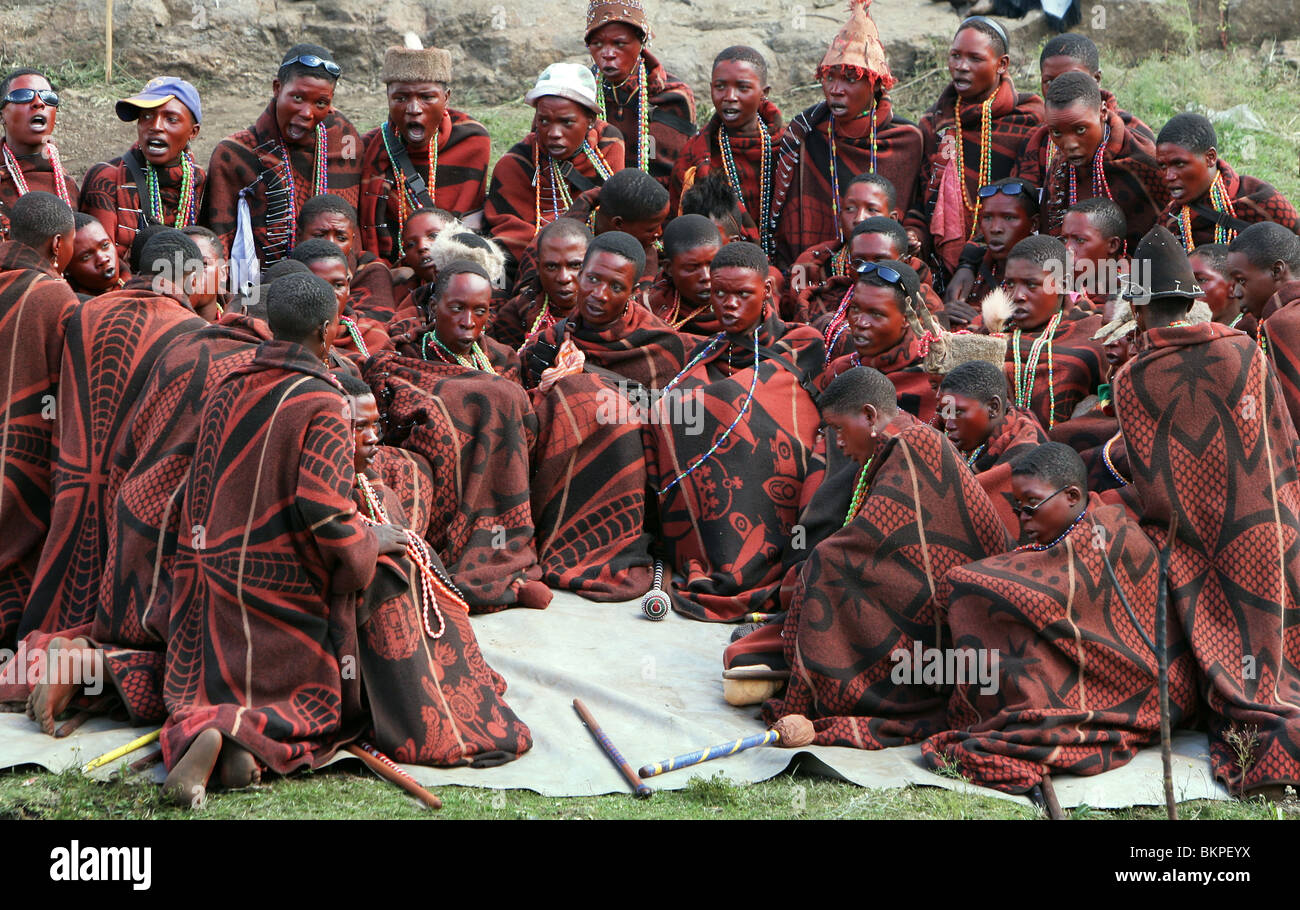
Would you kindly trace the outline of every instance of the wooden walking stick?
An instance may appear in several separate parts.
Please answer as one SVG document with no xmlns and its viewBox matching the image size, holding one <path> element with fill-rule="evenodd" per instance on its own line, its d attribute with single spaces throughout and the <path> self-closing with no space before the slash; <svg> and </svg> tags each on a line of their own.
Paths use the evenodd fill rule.
<svg viewBox="0 0 1300 910">
<path fill-rule="evenodd" d="M 114 0 L 106 0 L 106 49 L 105 78 L 106 84 L 111 84 L 113 77 L 113 8 Z"/>
<path fill-rule="evenodd" d="M 637 798 L 647 798 L 653 793 L 652 789 L 638 778 L 625 758 L 603 731 L 580 699 L 574 698 L 573 706 L 583 721 L 609 758 L 617 767 L 632 787 Z"/>
<path fill-rule="evenodd" d="M 1167 598 L 1169 564 L 1178 524 L 1178 515 L 1176 511 L 1171 518 L 1167 540 L 1159 556 L 1158 587 L 1156 606 L 1156 631 L 1161 747 L 1165 796 L 1167 815 L 1170 820 L 1177 820 L 1178 816 L 1172 778 L 1171 721 L 1169 699 L 1169 666 L 1167 644 Z"/>
<path fill-rule="evenodd" d="M 800 715 L 790 715 L 777 721 L 771 729 L 752 735 L 643 766 L 638 773 L 642 779 L 692 766 L 718 758 L 729 756 L 753 748 L 769 745 L 781 745 L 792 749 L 810 744 L 814 737 L 814 729 L 810 721 Z"/>
<path fill-rule="evenodd" d="M 358 758 L 380 777 L 396 785 L 433 809 L 439 809 L 443 806 L 440 799 L 422 786 L 412 777 L 372 745 L 363 742 L 349 745 L 347 751 Z"/>
</svg>

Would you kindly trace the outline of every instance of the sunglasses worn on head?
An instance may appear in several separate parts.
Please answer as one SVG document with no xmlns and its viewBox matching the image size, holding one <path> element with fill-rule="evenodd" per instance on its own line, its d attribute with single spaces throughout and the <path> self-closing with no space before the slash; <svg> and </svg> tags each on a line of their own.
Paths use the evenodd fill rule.
<svg viewBox="0 0 1300 910">
<path fill-rule="evenodd" d="M 1032 518 L 1050 499 L 1069 488 L 1068 486 L 1060 488 L 1041 500 L 1037 504 L 1030 506 L 1023 506 L 1018 503 L 1012 503 L 1011 508 L 1012 512 L 1019 518 Z"/>
<path fill-rule="evenodd" d="M 1032 194 L 1035 189 L 1030 184 L 1018 182 L 1012 182 L 1007 184 L 983 186 L 979 188 L 978 193 L 979 198 L 984 199 L 991 198 L 1000 192 L 1010 196 L 1018 196 L 1025 193 Z"/>
<path fill-rule="evenodd" d="M 854 260 L 851 264 L 853 269 L 860 278 L 873 274 L 877 274 L 891 284 L 901 285 L 902 274 L 887 266 L 882 266 L 867 260 Z"/>
<path fill-rule="evenodd" d="M 322 67 L 330 75 L 337 78 L 341 75 L 341 67 L 333 61 L 309 54 L 295 57 L 282 63 L 281 68 L 295 64 L 300 63 L 310 68 Z"/>
<path fill-rule="evenodd" d="M 59 107 L 60 98 L 57 92 L 50 90 L 39 90 L 28 88 L 12 89 L 9 94 L 0 101 L 0 105 L 6 105 L 11 103 L 26 104 L 31 102 L 38 97 L 45 104 L 52 107 Z"/>
</svg>

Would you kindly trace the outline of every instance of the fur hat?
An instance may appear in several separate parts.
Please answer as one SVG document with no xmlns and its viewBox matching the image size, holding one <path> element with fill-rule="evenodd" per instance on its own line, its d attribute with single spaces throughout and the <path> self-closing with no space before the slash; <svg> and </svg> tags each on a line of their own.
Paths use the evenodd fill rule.
<svg viewBox="0 0 1300 910">
<path fill-rule="evenodd" d="M 451 78 L 451 56 L 449 51 L 437 48 L 415 48 L 395 46 L 389 48 L 386 53 L 381 73 L 381 80 L 386 84 L 397 82 L 430 82 L 450 84 Z"/>
<path fill-rule="evenodd" d="M 652 34 L 646 13 L 640 0 L 590 0 L 587 12 L 587 22 L 584 38 L 590 37 L 591 33 L 610 23 L 616 22 L 628 25 L 641 33 L 643 44 L 648 44 Z"/>
<path fill-rule="evenodd" d="M 1157 224 L 1139 242 L 1132 258 L 1132 265 L 1128 283 L 1120 296 L 1135 306 L 1145 305 L 1153 301 L 1170 297 L 1195 298 L 1205 296 L 1197 283 L 1184 248 L 1168 229 Z"/>
<path fill-rule="evenodd" d="M 850 0 L 850 19 L 837 33 L 816 72 L 817 79 L 821 79 L 831 67 L 841 66 L 858 69 L 887 89 L 893 86 L 896 82 L 889 68 L 878 30 L 868 11 L 872 0 Z"/>
<path fill-rule="evenodd" d="M 497 244 L 463 229 L 457 231 L 447 227 L 440 232 L 430 251 L 435 267 L 440 271 L 455 260 L 468 260 L 481 266 L 486 270 L 494 287 L 502 287 L 505 276 L 505 254 Z"/>
</svg>

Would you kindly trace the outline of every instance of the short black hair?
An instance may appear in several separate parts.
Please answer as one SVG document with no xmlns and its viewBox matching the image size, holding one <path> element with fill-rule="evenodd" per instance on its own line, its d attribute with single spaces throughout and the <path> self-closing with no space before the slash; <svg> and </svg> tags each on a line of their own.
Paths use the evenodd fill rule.
<svg viewBox="0 0 1300 910">
<path fill-rule="evenodd" d="M 768 65 L 762 54 L 752 47 L 741 45 L 734 45 L 726 48 L 717 54 L 711 67 L 715 69 L 721 62 L 736 61 L 748 63 L 753 66 L 762 82 L 766 84 L 768 77 Z"/>
<path fill-rule="evenodd" d="M 464 274 L 471 274 L 481 277 L 491 286 L 491 278 L 486 270 L 480 263 L 467 259 L 456 259 L 447 264 L 443 269 L 439 270 L 434 286 L 434 300 L 441 298 L 453 277 Z"/>
<path fill-rule="evenodd" d="M 1090 74 L 1100 71 L 1100 61 L 1098 48 L 1092 40 L 1082 34 L 1070 32 L 1057 35 L 1047 41 L 1040 54 L 1040 65 L 1048 59 L 1054 57 L 1066 57 L 1077 61 L 1088 69 Z"/>
<path fill-rule="evenodd" d="M 875 265 L 894 269 L 900 276 L 899 283 L 889 281 L 877 270 L 856 276 L 856 281 L 867 286 L 888 288 L 893 292 L 900 313 L 906 315 L 906 302 L 908 297 L 915 299 L 920 297 L 920 279 L 914 269 L 905 263 L 897 260 L 881 260 Z"/>
<path fill-rule="evenodd" d="M 44 79 L 57 91 L 53 83 L 45 73 L 37 69 L 26 67 L 21 67 L 8 72 L 0 83 L 0 100 L 9 94 L 11 83 L 16 79 L 22 76 L 31 75 L 38 76 Z"/>
<path fill-rule="evenodd" d="M 344 392 L 355 399 L 366 396 L 372 396 L 376 393 L 363 379 L 346 370 L 340 369 L 331 371 L 332 375 L 337 379 Z"/>
<path fill-rule="evenodd" d="M 681 214 L 699 214 L 714 220 L 721 220 L 729 218 L 740 219 L 742 215 L 748 217 L 741 207 L 739 198 L 731 186 L 725 173 L 721 171 L 716 171 L 695 182 L 691 188 L 683 193 L 680 209 Z"/>
<path fill-rule="evenodd" d="M 340 215 L 346 218 L 354 228 L 359 226 L 358 216 L 355 208 L 345 200 L 337 195 L 326 193 L 310 197 L 302 206 L 298 214 L 299 236 L 309 220 L 319 215 L 327 213 Z"/>
<path fill-rule="evenodd" d="M 668 190 L 647 172 L 634 168 L 625 168 L 612 175 L 599 190 L 599 207 L 606 217 L 620 217 L 626 221 L 640 222 L 653 218 L 663 212 L 669 203 Z"/>
<path fill-rule="evenodd" d="M 303 263 L 294 259 L 284 259 L 275 263 L 260 273 L 260 285 L 268 286 L 280 277 L 292 274 L 310 273 L 310 269 Z"/>
<path fill-rule="evenodd" d="M 1211 122 L 1203 115 L 1193 112 L 1183 112 L 1173 116 L 1161 129 L 1156 140 L 1157 145 L 1172 144 L 1195 154 L 1202 154 L 1217 146 L 1218 142 L 1215 130 Z"/>
<path fill-rule="evenodd" d="M 447 210 L 436 207 L 427 207 L 411 212 L 407 219 L 408 224 L 417 217 L 428 215 L 432 215 L 440 218 L 446 221 L 453 222 L 458 220 L 455 214 Z"/>
<path fill-rule="evenodd" d="M 536 237 L 538 250 L 544 241 L 554 238 L 558 241 L 565 241 L 579 239 L 588 246 L 594 237 L 589 226 L 584 222 L 574 218 L 560 217 L 551 222 L 543 227 Z"/>
<path fill-rule="evenodd" d="M 991 182 L 988 186 L 1001 187 L 1019 184 L 1021 190 L 1012 197 L 1019 201 L 1028 216 L 1035 218 L 1039 212 L 1039 188 L 1020 177 L 1006 177 Z M 980 199 L 981 203 L 987 203 L 991 199 Z M 1011 195 L 1005 193 L 999 195 Z"/>
<path fill-rule="evenodd" d="M 326 282 L 312 273 L 298 274 L 284 275 L 271 283 L 266 292 L 267 321 L 275 339 L 301 343 L 316 330 L 337 316 L 338 304 L 334 289 Z"/>
<path fill-rule="evenodd" d="M 583 263 L 584 267 L 596 253 L 605 252 L 614 254 L 632 263 L 635 267 L 635 279 L 639 279 L 645 269 L 646 259 L 644 250 L 640 242 L 630 235 L 621 231 L 608 231 L 595 237 L 588 247 Z"/>
<path fill-rule="evenodd" d="M 1237 235 L 1228 246 L 1228 252 L 1244 255 L 1250 264 L 1257 268 L 1269 268 L 1279 260 L 1291 270 L 1293 278 L 1300 278 L 1300 237 L 1281 225 L 1273 222 L 1258 222 L 1248 226 Z"/>
<path fill-rule="evenodd" d="M 1100 110 L 1102 98 L 1099 84 L 1091 75 L 1075 71 L 1062 74 L 1051 82 L 1046 92 L 1045 103 L 1054 108 L 1064 108 L 1081 101 L 1090 107 Z"/>
<path fill-rule="evenodd" d="M 953 37 L 968 29 L 975 29 L 989 38 L 995 52 L 999 57 L 1009 53 L 1008 40 L 1004 29 L 992 19 L 976 15 L 963 20 Z"/>
<path fill-rule="evenodd" d="M 1227 259 L 1230 248 L 1228 244 L 1220 243 L 1211 243 L 1196 246 L 1192 253 L 1188 254 L 1188 258 L 1195 256 L 1203 260 L 1206 266 L 1226 279 L 1228 278 Z"/>
<path fill-rule="evenodd" d="M 181 228 L 182 233 L 194 240 L 202 240 L 211 245 L 218 258 L 224 256 L 224 247 L 218 235 L 208 227 L 197 225 L 188 225 Z"/>
<path fill-rule="evenodd" d="M 1067 210 L 1067 214 L 1073 212 L 1083 214 L 1088 218 L 1090 224 L 1100 232 L 1105 239 L 1124 238 L 1127 233 L 1127 219 L 1121 207 L 1111 199 L 1103 196 L 1089 198 L 1077 203 Z"/>
<path fill-rule="evenodd" d="M 290 254 L 291 258 L 308 266 L 315 262 L 325 260 L 336 260 L 348 264 L 347 255 L 334 243 L 324 238 L 311 238 L 297 245 Z"/>
<path fill-rule="evenodd" d="M 322 67 L 310 67 L 300 62 L 291 64 L 287 62 L 300 56 L 313 55 L 322 59 L 334 62 L 333 54 L 327 49 L 319 45 L 308 43 L 302 43 L 294 45 L 285 52 L 276 77 L 283 87 L 295 79 L 305 76 L 326 79 L 333 84 L 337 83 L 338 77 L 331 75 Z"/>
<path fill-rule="evenodd" d="M 982 404 L 988 404 L 996 396 L 1005 406 L 1008 396 L 1008 388 L 1005 374 L 1001 368 L 987 361 L 976 360 L 965 362 L 953 368 L 942 380 L 939 387 L 939 393 L 951 392 L 976 401 Z"/>
<path fill-rule="evenodd" d="M 1048 442 L 1040 445 L 1014 460 L 1011 467 L 1012 476 L 1033 476 L 1053 488 L 1075 486 L 1084 494 L 1088 494 L 1087 469 L 1078 452 L 1068 445 L 1057 442 Z"/>
<path fill-rule="evenodd" d="M 852 238 L 862 234 L 873 233 L 879 234 L 889 237 L 898 256 L 906 255 L 909 245 L 909 238 L 906 231 L 898 221 L 882 216 L 871 216 L 855 225 L 850 235 L 850 246 Z"/>
<path fill-rule="evenodd" d="M 71 207 L 56 195 L 40 191 L 31 191 L 19 197 L 9 208 L 10 235 L 13 240 L 31 248 L 39 248 L 56 236 L 63 235 L 75 230 L 75 217 Z"/>
<path fill-rule="evenodd" d="M 1021 240 L 1013 247 L 1007 257 L 1007 261 L 1016 260 L 1023 260 L 1032 262 L 1040 266 L 1045 266 L 1051 262 L 1058 262 L 1064 264 L 1066 256 L 1066 247 L 1058 238 L 1044 234 L 1035 234 Z"/>
<path fill-rule="evenodd" d="M 820 395 L 818 405 L 822 414 L 853 414 L 859 412 L 863 406 L 869 404 L 886 417 L 897 413 L 897 390 L 893 383 L 882 373 L 870 367 L 858 366 L 837 375 Z"/>
<path fill-rule="evenodd" d="M 83 228 L 88 226 L 93 223 L 99 223 L 95 217 L 82 212 L 73 212 L 74 224 L 74 230 L 79 232 Z"/>
<path fill-rule="evenodd" d="M 856 175 L 848 182 L 847 186 L 858 184 L 867 184 L 878 187 L 886 197 L 889 210 L 894 210 L 897 205 L 897 192 L 892 182 L 881 173 L 870 171 L 865 171 Z"/>
<path fill-rule="evenodd" d="M 202 252 L 192 239 L 180 231 L 173 228 L 166 228 L 150 236 L 141 250 L 141 267 L 138 273 L 157 276 L 175 268 L 178 262 L 182 263 L 180 267 L 183 274 L 187 274 L 193 270 L 203 270 Z"/>
<path fill-rule="evenodd" d="M 757 273 L 764 278 L 769 277 L 770 261 L 762 249 L 755 244 L 745 241 L 734 241 L 723 246 L 714 258 L 711 267 L 713 274 L 724 268 L 743 268 Z"/>
<path fill-rule="evenodd" d="M 671 221 L 664 230 L 662 241 L 665 257 L 670 260 L 685 252 L 707 246 L 717 247 L 723 245 L 717 229 L 713 222 L 703 215 L 690 214 L 679 216 Z"/>
<path fill-rule="evenodd" d="M 150 238 L 159 232 L 168 229 L 166 225 L 150 223 L 138 229 L 132 241 L 128 257 L 128 264 L 132 274 L 138 274 L 141 270 L 141 260 L 144 247 Z"/>
</svg>

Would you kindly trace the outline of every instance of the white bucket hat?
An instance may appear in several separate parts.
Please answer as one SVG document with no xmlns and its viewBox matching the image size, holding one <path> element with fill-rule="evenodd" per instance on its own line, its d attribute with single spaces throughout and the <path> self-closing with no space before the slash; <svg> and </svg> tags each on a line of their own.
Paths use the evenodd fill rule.
<svg viewBox="0 0 1300 910">
<path fill-rule="evenodd" d="M 575 63 L 555 63 L 550 65 L 541 73 L 535 86 L 525 94 L 525 101 L 535 107 L 538 99 L 545 96 L 558 96 L 576 102 L 599 116 L 599 105 L 597 99 L 595 78 L 586 66 Z"/>
</svg>

